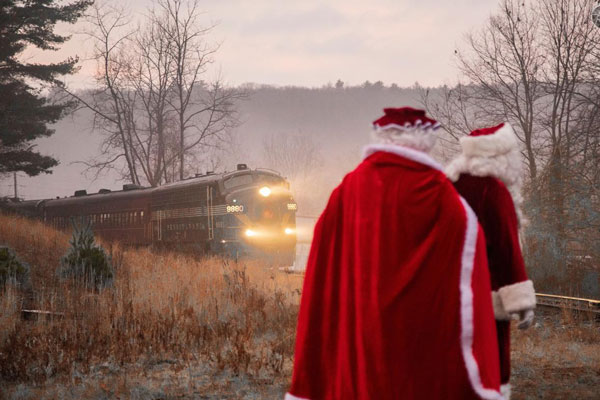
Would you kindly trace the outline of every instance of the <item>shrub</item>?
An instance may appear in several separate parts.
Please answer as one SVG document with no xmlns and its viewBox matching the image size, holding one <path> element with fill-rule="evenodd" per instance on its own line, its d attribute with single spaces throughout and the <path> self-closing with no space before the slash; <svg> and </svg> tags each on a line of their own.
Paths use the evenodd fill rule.
<svg viewBox="0 0 600 400">
<path fill-rule="evenodd" d="M 69 243 L 71 246 L 62 258 L 59 273 L 62 278 L 68 278 L 73 279 L 89 287 L 100 289 L 113 285 L 114 271 L 110 257 L 101 246 L 96 245 L 92 229 L 91 228 L 91 222 L 83 220 L 79 223 L 73 219 L 72 222 L 74 230 L 73 235 Z"/>
<path fill-rule="evenodd" d="M 9 280 L 14 279 L 20 286 L 28 286 L 30 281 L 30 270 L 28 264 L 25 263 L 18 259 L 14 251 L 6 246 L 0 246 L 0 288 L 2 291 Z"/>
</svg>

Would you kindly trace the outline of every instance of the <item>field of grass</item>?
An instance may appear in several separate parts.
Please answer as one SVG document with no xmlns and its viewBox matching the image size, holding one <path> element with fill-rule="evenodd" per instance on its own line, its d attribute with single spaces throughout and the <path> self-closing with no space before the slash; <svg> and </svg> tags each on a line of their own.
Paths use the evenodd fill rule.
<svg viewBox="0 0 600 400">
<path fill-rule="evenodd" d="M 281 399 L 289 383 L 293 358 L 293 346 L 302 276 L 285 274 L 256 263 L 238 263 L 216 258 L 199 260 L 179 253 L 153 252 L 149 249 L 128 249 L 104 243 L 117 270 L 114 287 L 99 292 L 87 290 L 73 282 L 60 280 L 56 272 L 61 256 L 67 251 L 69 236 L 36 222 L 0 215 L 0 243 L 12 247 L 20 258 L 30 264 L 32 289 L 25 293 L 10 285 L 0 292 L 0 399 L 111 398 L 165 399 L 169 398 L 230 399 Z M 597 399 L 600 385 L 600 324 L 588 316 L 565 314 L 540 313 L 535 326 L 526 332 L 513 332 L 513 399 Z M 24 308 L 50 310 L 56 315 L 25 321 L 19 312 Z"/>
<path fill-rule="evenodd" d="M 98 292 L 90 291 L 72 282 L 60 280 L 56 272 L 60 258 L 67 249 L 69 236 L 38 223 L 15 217 L 0 216 L 0 244 L 9 245 L 31 268 L 32 293 L 25 295 L 9 285 L 0 296 L 0 389 L 21 398 L 36 398 L 45 392 L 49 398 L 91 396 L 122 393 L 126 397 L 134 396 L 138 390 L 140 398 L 159 398 L 212 392 L 220 398 L 237 389 L 227 382 L 248 382 L 246 386 L 259 393 L 278 387 L 280 392 L 284 390 L 291 368 L 301 277 L 266 268 L 258 264 L 233 262 L 216 258 L 200 260 L 177 253 L 153 253 L 148 249 L 127 249 L 106 245 L 116 268 L 115 287 Z M 27 322 L 19 315 L 22 308 L 48 310 L 58 314 Z"/>
</svg>

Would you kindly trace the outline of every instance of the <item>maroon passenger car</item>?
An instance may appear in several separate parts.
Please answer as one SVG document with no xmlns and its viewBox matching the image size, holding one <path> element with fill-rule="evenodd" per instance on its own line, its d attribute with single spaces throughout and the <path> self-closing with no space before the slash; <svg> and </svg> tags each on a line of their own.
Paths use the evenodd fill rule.
<svg viewBox="0 0 600 400">
<path fill-rule="evenodd" d="M 295 230 L 295 215 L 297 207 L 289 189 L 289 183 L 276 172 L 262 169 L 249 170 L 245 164 L 239 164 L 236 171 L 219 174 L 210 173 L 154 188 L 145 188 L 135 185 L 124 185 L 121 191 L 101 190 L 97 193 L 89 194 L 84 191 L 76 191 L 73 197 L 15 203 L 13 207 L 22 213 L 38 217 L 58 229 L 70 229 L 72 218 L 83 218 L 91 221 L 95 233 L 108 240 L 114 240 L 133 245 L 153 245 L 190 250 L 203 254 L 219 254 L 235 257 L 255 257 L 264 258 L 281 265 L 292 265 L 295 258 L 296 237 Z"/>
</svg>

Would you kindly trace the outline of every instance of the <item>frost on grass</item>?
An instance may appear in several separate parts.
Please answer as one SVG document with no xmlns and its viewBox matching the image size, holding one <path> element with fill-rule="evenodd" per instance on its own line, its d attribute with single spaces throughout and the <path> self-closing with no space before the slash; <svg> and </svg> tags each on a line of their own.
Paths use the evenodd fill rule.
<svg viewBox="0 0 600 400">
<path fill-rule="evenodd" d="M 0 315 L 10 315 L 10 323 L 4 324 L 0 338 L 0 381 L 12 385 L 42 383 L 85 380 L 103 370 L 107 376 L 118 375 L 125 370 L 143 374 L 157 365 L 177 373 L 165 375 L 174 379 L 190 365 L 203 365 L 208 371 L 254 382 L 274 382 L 288 379 L 291 368 L 301 277 L 278 272 L 256 263 L 235 263 L 217 258 L 200 260 L 177 253 L 153 253 L 147 249 L 121 248 L 118 244 L 94 243 L 83 229 L 73 239 L 69 250 L 67 236 L 35 222 L 23 220 L 12 224 L 9 217 L 0 215 L 0 242 L 5 242 L 18 249 L 19 253 L 31 266 L 34 308 L 52 312 L 61 317 L 39 318 L 34 321 L 22 321 L 16 311 L 21 300 L 19 292 L 11 291 L 0 298 Z M 111 290 L 88 290 L 85 286 L 51 272 L 61 265 L 61 254 L 73 254 L 75 248 L 92 248 L 100 245 L 104 248 L 115 266 Z M 84 257 L 79 253 L 72 257 L 79 260 Z"/>
</svg>

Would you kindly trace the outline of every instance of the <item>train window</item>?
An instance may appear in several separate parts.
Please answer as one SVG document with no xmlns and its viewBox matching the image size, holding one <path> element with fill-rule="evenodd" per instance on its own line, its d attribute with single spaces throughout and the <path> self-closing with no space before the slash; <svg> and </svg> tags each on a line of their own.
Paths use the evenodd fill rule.
<svg viewBox="0 0 600 400">
<path fill-rule="evenodd" d="M 245 175 L 237 175 L 225 180 L 223 183 L 225 189 L 229 189 L 240 186 L 245 185 L 252 184 L 253 182 L 252 175 L 248 174 L 243 174 Z"/>
<path fill-rule="evenodd" d="M 143 220 L 144 215 L 144 211 L 141 211 L 140 214 L 140 219 Z"/>
<path fill-rule="evenodd" d="M 256 180 L 257 182 L 261 182 L 280 185 L 281 184 L 282 184 L 284 180 L 280 177 L 271 175 L 263 174 L 260 174 L 256 175 Z"/>
</svg>

